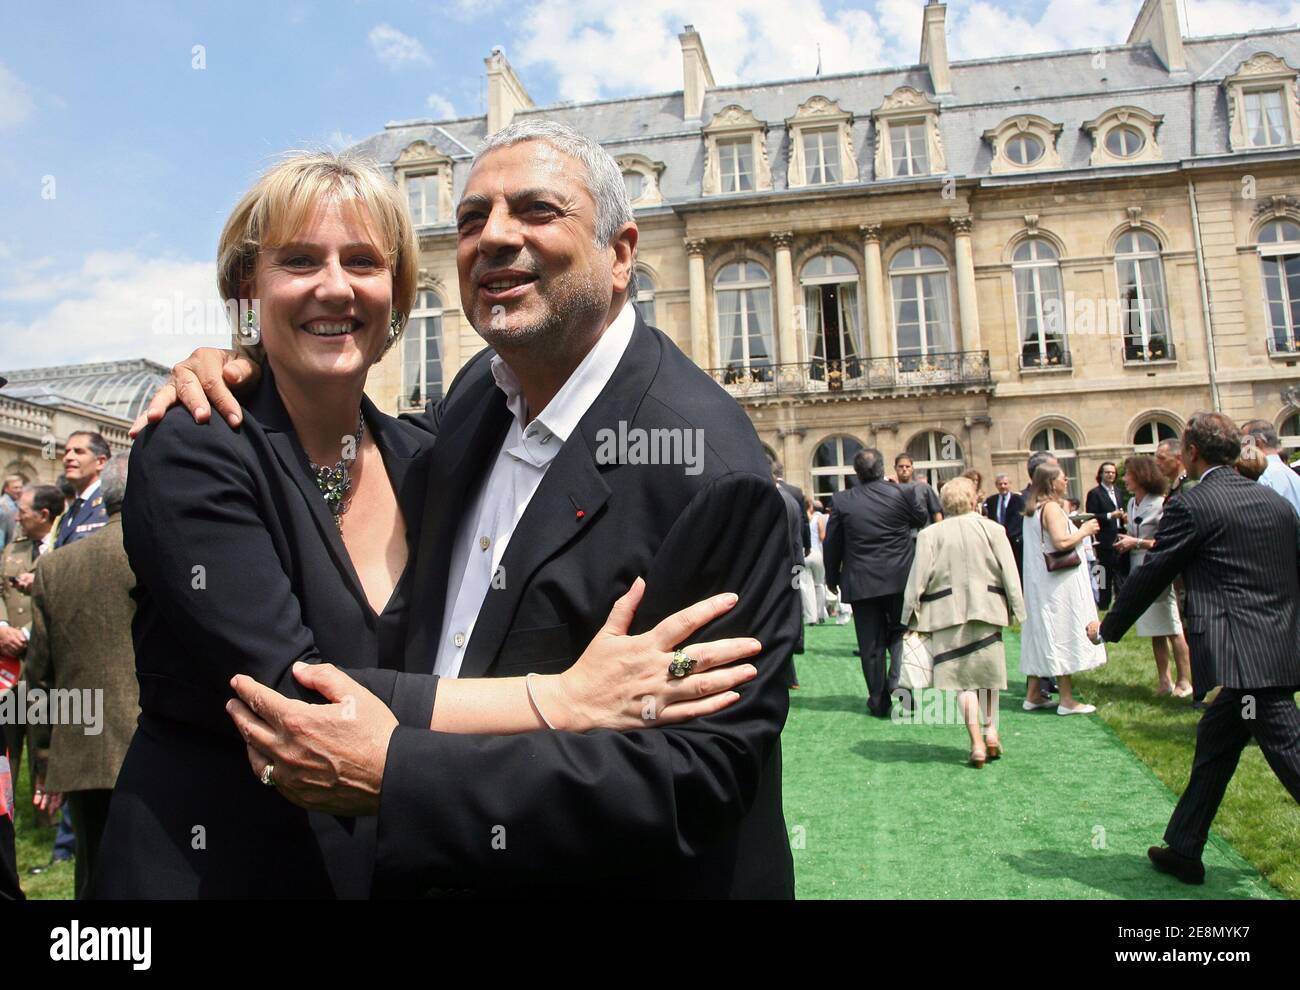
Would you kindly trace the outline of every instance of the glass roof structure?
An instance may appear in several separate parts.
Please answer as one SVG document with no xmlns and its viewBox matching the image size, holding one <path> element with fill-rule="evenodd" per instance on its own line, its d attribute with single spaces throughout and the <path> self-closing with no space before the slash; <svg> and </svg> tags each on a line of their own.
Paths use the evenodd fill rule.
<svg viewBox="0 0 1300 990">
<path fill-rule="evenodd" d="M 167 380 L 170 370 L 157 363 L 141 359 L 10 371 L 3 372 L 11 389 L 25 391 L 28 386 L 44 386 L 43 391 L 93 405 L 116 417 L 131 421 L 142 412 L 153 395 Z"/>
</svg>

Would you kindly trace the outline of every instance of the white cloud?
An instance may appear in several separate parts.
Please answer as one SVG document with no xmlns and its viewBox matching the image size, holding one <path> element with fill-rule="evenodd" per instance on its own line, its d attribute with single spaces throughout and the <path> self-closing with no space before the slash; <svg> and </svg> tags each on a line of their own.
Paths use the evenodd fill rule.
<svg viewBox="0 0 1300 990">
<path fill-rule="evenodd" d="M 413 63 L 430 64 L 431 59 L 420 41 L 385 23 L 381 23 L 372 28 L 369 34 L 369 41 L 372 51 L 379 60 L 391 69 L 398 69 Z"/>
<path fill-rule="evenodd" d="M 809 76 L 815 70 L 819 43 L 825 74 L 913 64 L 918 60 L 923 4 L 918 0 L 881 0 L 852 9 L 830 11 L 822 0 L 744 0 L 738 3 L 701 5 L 693 0 L 639 0 L 634 18 L 623 7 L 590 4 L 587 0 L 534 0 L 520 6 L 511 57 L 520 68 L 540 67 L 554 73 L 560 99 L 585 100 L 624 94 L 681 89 L 681 56 L 677 35 L 685 23 L 693 23 L 701 33 L 716 81 L 720 84 Z M 1124 44 L 1143 0 L 1050 0 L 1036 15 L 1028 5 L 1000 0 L 976 0 L 948 5 L 950 57 L 958 59 Z M 1238 26 L 1257 28 L 1300 21 L 1298 0 L 1197 0 L 1190 10 L 1190 31 L 1206 34 Z M 467 17 L 476 5 L 469 0 L 455 0 L 452 6 Z"/>
<path fill-rule="evenodd" d="M 10 318 L 0 323 L 0 367 L 13 368 L 143 357 L 170 364 L 199 346 L 227 346 L 230 338 L 217 295 L 214 264 L 175 257 L 143 257 L 131 252 L 97 252 L 87 255 L 76 269 L 58 270 L 47 258 L 31 263 L 20 273 L 10 273 L 0 291 Z M 13 318 L 15 308 L 25 315 Z"/>
<path fill-rule="evenodd" d="M 34 109 L 34 104 L 26 85 L 0 61 L 0 130 L 19 125 L 29 117 Z"/>
<path fill-rule="evenodd" d="M 448 119 L 457 117 L 458 115 L 452 102 L 439 93 L 431 93 L 426 100 L 426 104 L 432 115 L 438 119 Z"/>
</svg>

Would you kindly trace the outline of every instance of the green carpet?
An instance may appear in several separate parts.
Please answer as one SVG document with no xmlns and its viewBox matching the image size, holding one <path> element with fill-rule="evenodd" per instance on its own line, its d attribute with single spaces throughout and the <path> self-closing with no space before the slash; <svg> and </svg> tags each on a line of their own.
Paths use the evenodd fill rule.
<svg viewBox="0 0 1300 990">
<path fill-rule="evenodd" d="M 1277 897 L 1277 892 L 1226 842 L 1214 835 L 1205 851 L 1207 882 L 1192 888 L 1153 871 L 1146 857 L 1147 846 L 1159 843 L 1176 798 L 1097 716 L 1060 717 L 1053 711 L 1023 712 L 1023 679 L 1017 674 L 1018 638 L 1008 635 L 1009 690 L 1002 694 L 1001 734 L 1006 756 L 978 771 L 967 767 L 968 736 L 958 714 L 954 724 L 907 724 L 867 717 L 864 686 L 852 625 L 808 627 L 806 653 L 796 659 L 802 689 L 791 693 L 791 713 L 783 735 L 785 813 L 794 851 L 798 897 L 807 898 L 1223 899 Z M 1088 674 L 1077 677 L 1077 694 L 1088 699 Z"/>
</svg>

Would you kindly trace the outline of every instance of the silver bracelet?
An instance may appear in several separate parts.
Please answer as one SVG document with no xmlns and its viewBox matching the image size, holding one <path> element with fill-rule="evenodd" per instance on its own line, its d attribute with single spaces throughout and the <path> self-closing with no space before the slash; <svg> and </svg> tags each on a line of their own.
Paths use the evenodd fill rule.
<svg viewBox="0 0 1300 990">
<path fill-rule="evenodd" d="M 535 672 L 530 672 L 525 676 L 526 690 L 529 700 L 534 710 L 549 729 L 556 731 L 556 727 L 551 723 L 538 704 L 533 694 L 531 679 L 536 676 L 542 676 Z"/>
</svg>

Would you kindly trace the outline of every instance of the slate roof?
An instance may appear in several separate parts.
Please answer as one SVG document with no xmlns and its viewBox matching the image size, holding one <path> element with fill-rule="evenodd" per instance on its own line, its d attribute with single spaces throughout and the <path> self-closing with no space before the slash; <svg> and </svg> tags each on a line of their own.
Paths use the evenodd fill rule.
<svg viewBox="0 0 1300 990">
<path fill-rule="evenodd" d="M 1166 162 L 1229 153 L 1227 103 L 1221 81 L 1256 53 L 1269 52 L 1300 69 L 1300 26 L 1184 40 L 1187 71 L 1169 74 L 1148 43 L 952 62 L 952 94 L 936 98 L 924 65 L 711 88 L 706 94 L 702 118 L 705 123 L 727 105 L 738 104 L 768 124 L 767 147 L 776 191 L 785 189 L 788 136 L 784 121 L 812 96 L 821 94 L 855 115 L 852 138 L 862 182 L 873 182 L 874 128 L 870 116 L 899 85 L 915 88 L 940 105 L 940 125 L 949 176 L 988 176 L 992 152 L 982 133 L 1015 115 L 1036 114 L 1063 125 L 1058 147 L 1065 170 L 1088 170 L 1092 144 L 1081 124 L 1116 106 L 1132 105 L 1165 117 L 1156 137 Z M 668 204 L 700 200 L 705 154 L 700 122 L 683 120 L 683 93 L 677 92 L 543 107 L 517 114 L 516 119 L 537 116 L 568 123 L 602 143 L 613 154 L 638 153 L 666 165 L 659 184 Z M 354 148 L 389 165 L 409 143 L 422 139 L 454 159 L 454 196 L 460 194 L 474 150 L 487 134 L 485 116 L 440 121 L 420 120 L 392 123 Z M 1028 181 L 1043 173 L 1025 173 Z"/>
</svg>

